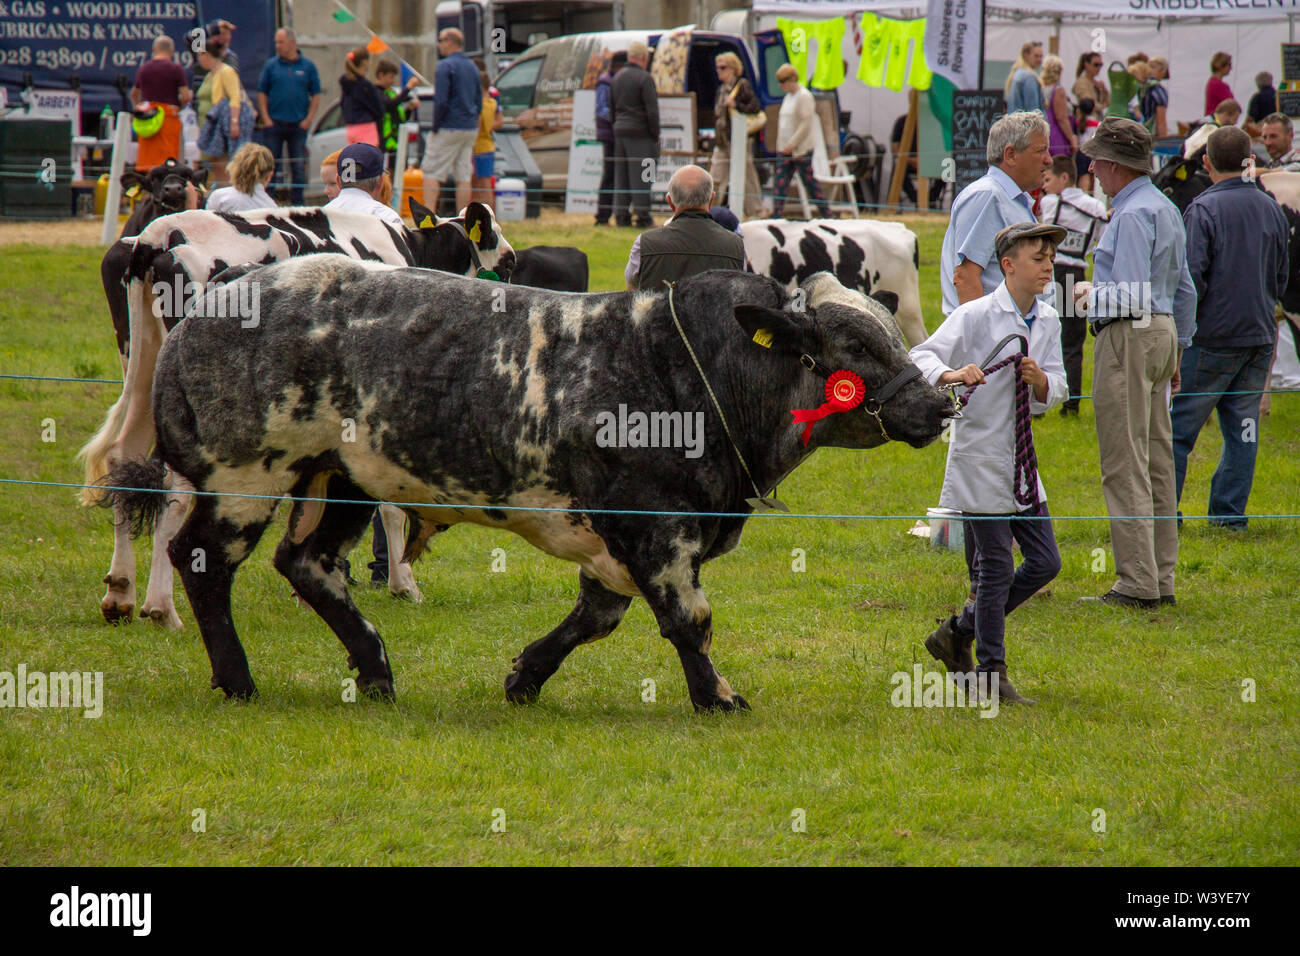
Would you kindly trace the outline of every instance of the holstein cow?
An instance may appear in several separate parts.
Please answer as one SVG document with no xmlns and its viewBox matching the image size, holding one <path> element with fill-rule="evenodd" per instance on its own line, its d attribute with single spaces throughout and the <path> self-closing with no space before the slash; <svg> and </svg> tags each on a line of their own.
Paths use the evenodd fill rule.
<svg viewBox="0 0 1300 956">
<path fill-rule="evenodd" d="M 130 255 L 118 280 L 130 304 L 128 329 L 116 328 L 126 367 L 124 390 L 99 431 L 81 451 L 87 484 L 95 484 L 124 459 L 144 459 L 155 441 L 149 401 L 158 349 L 203 285 L 232 266 L 250 263 L 265 264 L 312 253 L 343 253 L 358 259 L 439 269 L 471 276 L 488 269 L 508 280 L 516 257 L 487 206 L 472 202 L 457 219 L 437 219 L 416 201 L 411 203 L 421 228 L 398 230 L 370 214 L 310 208 L 269 209 L 232 214 L 193 210 L 156 220 L 132 241 Z M 140 614 L 174 629 L 182 626 L 173 604 L 172 570 L 165 547 L 185 514 L 185 496 L 175 496 L 157 526 L 147 594 Z M 129 620 L 135 608 L 135 560 L 128 530 L 120 513 L 115 515 L 115 547 L 100 608 L 107 621 Z M 395 548 L 390 559 L 389 590 L 394 594 L 419 600 L 421 595 L 409 568 Z M 403 517 L 393 509 L 381 510 L 387 534 L 401 541 Z M 87 488 L 80 497 L 84 504 L 101 502 L 102 492 Z M 381 369 L 398 357 L 375 355 Z"/>
<path fill-rule="evenodd" d="M 270 498 L 199 496 L 169 550 L 185 586 L 212 664 L 212 686 L 241 699 L 256 692 L 231 616 L 232 576 L 268 526 L 280 495 L 340 500 L 295 504 L 273 563 L 344 643 L 362 689 L 391 697 L 394 679 L 383 641 L 349 599 L 341 562 L 365 528 L 372 498 L 408 504 L 407 557 L 416 557 L 432 534 L 460 521 L 513 531 L 541 550 L 580 565 L 578 603 L 561 625 L 520 652 L 505 683 L 510 701 L 530 702 L 572 649 L 613 632 L 634 596 L 644 597 L 680 657 L 696 709 L 747 707 L 711 664 L 712 612 L 698 580 L 701 564 L 736 547 L 753 497 L 772 488 L 821 445 L 869 449 L 893 438 L 920 448 L 937 438 L 953 410 L 949 395 L 921 380 L 886 309 L 822 274 L 803 283 L 800 310 L 778 282 L 742 272 L 710 271 L 683 281 L 673 291 L 572 295 L 518 287 L 499 298 L 467 278 L 317 255 L 254 270 L 198 304 L 209 315 L 246 283 L 260 288 L 261 324 L 245 331 L 236 319 L 187 320 L 170 335 L 159 356 L 153 403 L 161 461 L 202 491 L 264 495 Z M 157 488 L 162 463 L 127 460 L 111 475 L 115 485 Z M 828 414 L 827 394 L 838 380 L 863 389 L 867 400 L 850 412 Z M 134 519 L 159 506 L 157 494 L 121 495 L 117 501 Z M 808 443 L 790 410 L 818 409 Z M 355 442 L 340 440 L 344 419 L 355 421 Z M 208 556 L 201 574 L 190 565 L 196 547 Z"/>
<path fill-rule="evenodd" d="M 129 324 L 126 290 L 121 281 L 130 258 L 132 244 L 120 238 L 137 236 L 148 224 L 161 217 L 192 208 L 201 208 L 208 173 L 206 169 L 197 171 L 169 157 L 165 162 L 144 173 L 132 169 L 123 173 L 119 180 L 128 193 L 144 191 L 146 196 L 137 202 L 120 235 L 119 240 L 111 246 L 101 263 L 101 278 L 117 336 L 122 368 L 126 372 L 126 336 Z"/>
<path fill-rule="evenodd" d="M 588 292 L 589 271 L 587 254 L 576 248 L 559 246 L 535 246 L 517 250 L 517 261 L 510 283 L 555 291 Z"/>
<path fill-rule="evenodd" d="M 919 254 L 916 234 L 901 223 L 870 220 L 796 222 L 785 220 L 755 220 L 740 224 L 750 269 L 784 284 L 790 290 L 816 272 L 832 272 L 842 285 L 869 295 L 882 290 L 898 295 L 897 322 L 910 346 L 926 339 L 919 294 Z"/>
</svg>

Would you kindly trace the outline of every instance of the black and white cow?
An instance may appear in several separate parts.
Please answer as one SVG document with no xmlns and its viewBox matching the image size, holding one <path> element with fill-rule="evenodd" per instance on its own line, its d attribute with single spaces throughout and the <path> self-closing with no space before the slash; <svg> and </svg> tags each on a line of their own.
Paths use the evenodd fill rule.
<svg viewBox="0 0 1300 956">
<path fill-rule="evenodd" d="M 588 292 L 589 268 L 587 254 L 577 248 L 560 246 L 533 246 L 518 250 L 516 265 L 510 281 L 515 284 L 556 291 Z"/>
<path fill-rule="evenodd" d="M 230 613 L 232 575 L 261 538 L 282 495 L 342 500 L 295 504 L 273 563 L 344 643 L 363 690 L 391 697 L 394 681 L 384 643 L 349 599 L 341 561 L 363 532 L 371 506 L 344 500 L 410 502 L 407 554 L 414 558 L 432 534 L 460 521 L 513 531 L 541 550 L 580 566 L 578 604 L 561 625 L 520 652 L 505 683 L 510 701 L 532 701 L 569 652 L 614 630 L 634 597 L 645 598 L 680 657 L 696 709 L 747 707 L 709 661 L 713 613 L 698 580 L 701 564 L 736 547 L 746 519 L 708 514 L 751 512 L 747 499 L 771 488 L 821 445 L 869 449 L 894 438 L 919 448 L 938 437 L 953 409 L 948 395 L 916 376 L 896 326 L 885 308 L 823 274 L 805 281 L 797 309 L 781 285 L 765 277 L 730 271 L 709 271 L 682 281 L 674 291 L 575 295 L 517 287 L 499 298 L 467 278 L 317 255 L 251 271 L 226 288 L 253 283 L 260 289 L 261 323 L 245 330 L 236 319 L 187 320 L 170 335 L 159 356 L 153 403 L 161 461 L 204 492 L 243 492 L 267 497 L 199 496 L 169 550 L 185 586 L 213 667 L 212 686 L 240 699 L 256 692 Z M 871 395 L 904 372 L 894 398 L 817 420 L 806 446 L 790 410 L 822 406 L 828 377 L 843 369 L 858 374 Z M 158 488 L 163 465 L 131 460 L 113 472 L 114 484 Z M 735 438 L 732 446 L 673 320 L 677 316 Z M 118 499 L 130 516 L 158 507 L 155 493 Z M 193 570 L 190 556 L 199 547 L 208 557 L 204 572 Z M 215 289 L 201 304 L 207 315 L 220 309 Z M 342 441 L 341 424 L 353 420 L 355 442 Z"/>
<path fill-rule="evenodd" d="M 124 171 L 119 180 L 129 196 L 144 192 L 144 198 L 138 199 L 118 238 L 138 235 L 147 224 L 162 216 L 192 208 L 201 208 L 206 188 L 208 169 L 196 170 L 171 158 L 145 172 L 140 172 L 134 169 Z"/>
<path fill-rule="evenodd" d="M 1199 152 L 1196 159 L 1185 159 L 1179 156 L 1169 158 L 1158 172 L 1151 176 L 1153 182 L 1182 212 L 1202 192 L 1212 184 L 1209 173 L 1203 168 Z"/>
<path fill-rule="evenodd" d="M 792 291 L 797 284 L 817 272 L 830 272 L 845 286 L 870 295 L 881 289 L 898 295 L 897 322 L 909 345 L 918 344 L 926 338 L 919 293 L 919 250 L 917 236 L 902 223 L 871 220 L 797 221 L 779 220 L 756 220 L 742 223 L 741 231 L 750 268 L 756 273 L 772 277 Z"/>
<path fill-rule="evenodd" d="M 116 328 L 125 374 L 124 390 L 98 433 L 81 449 L 86 485 L 96 484 L 123 459 L 146 457 L 155 440 L 149 405 L 156 356 L 163 339 L 181 318 L 192 287 L 199 288 L 230 267 L 250 263 L 265 264 L 312 253 L 342 253 L 358 259 L 438 269 L 471 276 L 488 269 L 508 280 L 516 258 L 488 206 L 472 202 L 456 219 L 437 219 L 417 202 L 410 203 L 420 228 L 400 230 L 369 214 L 312 208 L 266 209 L 235 214 L 193 210 L 155 220 L 136 238 L 117 243 L 130 249 L 115 284 L 126 291 L 129 328 Z M 185 498 L 177 496 L 156 529 L 148 590 L 140 614 L 175 630 L 182 625 L 174 607 L 171 571 L 165 548 L 184 515 Z M 120 514 L 115 516 L 115 546 L 100 610 L 107 621 L 129 620 L 136 605 L 134 552 Z M 408 565 L 395 553 L 390 562 L 389 587 L 393 594 L 419 600 L 421 595 Z M 384 527 L 401 539 L 402 516 L 383 508 Z M 91 487 L 80 496 L 84 504 L 100 503 L 102 495 Z"/>
</svg>

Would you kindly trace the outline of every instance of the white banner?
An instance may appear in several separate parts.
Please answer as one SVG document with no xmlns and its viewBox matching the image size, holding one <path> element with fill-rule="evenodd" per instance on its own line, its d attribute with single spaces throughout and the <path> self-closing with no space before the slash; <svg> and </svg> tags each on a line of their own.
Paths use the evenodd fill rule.
<svg viewBox="0 0 1300 956">
<path fill-rule="evenodd" d="M 988 4 L 989 13 L 1012 15 L 1039 14 L 1049 17 L 1062 16 L 1065 21 L 1103 17 L 1180 19 L 1185 18 L 1213 18 L 1226 21 L 1283 20 L 1290 14 L 1300 14 L 1300 0 L 1089 0 L 1085 3 L 1077 0 L 995 0 Z M 929 0 L 910 3 L 897 0 L 754 0 L 753 8 L 756 13 L 772 13 L 794 18 L 825 18 L 866 11 L 902 19 L 923 16 Z"/>
<path fill-rule="evenodd" d="M 983 28 L 983 0 L 929 0 L 924 47 L 926 61 L 931 71 L 944 77 L 958 89 L 970 90 L 979 88 L 981 44 Z"/>
<path fill-rule="evenodd" d="M 603 147 L 596 139 L 595 109 L 597 93 L 593 90 L 577 90 L 573 95 L 571 138 L 567 179 L 565 212 L 570 214 L 579 213 L 596 213 L 603 168 Z"/>
</svg>

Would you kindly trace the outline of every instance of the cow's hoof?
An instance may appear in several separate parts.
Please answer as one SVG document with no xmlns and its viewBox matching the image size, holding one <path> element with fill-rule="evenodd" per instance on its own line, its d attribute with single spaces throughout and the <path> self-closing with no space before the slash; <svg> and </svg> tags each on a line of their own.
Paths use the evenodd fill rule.
<svg viewBox="0 0 1300 956">
<path fill-rule="evenodd" d="M 151 606 L 147 604 L 141 608 L 141 615 L 142 619 L 147 617 L 153 624 L 161 626 L 172 631 L 180 631 L 183 627 L 182 623 L 173 606 L 167 605 L 161 605 Z"/>
<path fill-rule="evenodd" d="M 101 604 L 101 611 L 106 622 L 111 624 L 130 623 L 133 617 L 134 605 L 129 603 L 118 604 L 105 597 Z"/>
<path fill-rule="evenodd" d="M 537 680 L 534 676 L 521 671 L 508 674 L 505 680 L 505 687 L 506 697 L 509 702 L 516 704 L 530 704 L 536 701 L 539 695 L 542 682 Z"/>
<path fill-rule="evenodd" d="M 109 586 L 101 601 L 101 612 L 107 623 L 131 622 L 135 608 L 135 593 L 134 586 L 129 578 L 106 575 L 102 581 Z"/>
<path fill-rule="evenodd" d="M 742 711 L 746 712 L 751 711 L 751 708 L 743 697 L 738 694 L 734 694 L 728 699 L 716 697 L 709 701 L 695 704 L 695 711 L 702 713 L 710 713 L 721 712 L 725 713 Z"/>
<path fill-rule="evenodd" d="M 395 702 L 395 690 L 391 676 L 368 680 L 358 677 L 357 684 L 358 690 L 368 698 L 372 700 L 387 702 Z"/>
<path fill-rule="evenodd" d="M 247 701 L 253 699 L 257 694 L 256 688 L 250 676 L 237 678 L 223 679 L 215 675 L 211 678 L 211 688 L 222 690 L 227 700 Z"/>
<path fill-rule="evenodd" d="M 407 600 L 417 604 L 422 603 L 424 599 L 422 594 L 417 585 L 413 583 L 408 586 L 399 589 L 395 588 L 390 588 L 390 595 L 395 598 L 403 600 Z"/>
</svg>

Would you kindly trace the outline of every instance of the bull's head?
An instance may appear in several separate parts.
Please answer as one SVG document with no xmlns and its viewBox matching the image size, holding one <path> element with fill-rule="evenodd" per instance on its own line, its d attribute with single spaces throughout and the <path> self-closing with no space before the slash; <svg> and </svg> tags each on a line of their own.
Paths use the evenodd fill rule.
<svg viewBox="0 0 1300 956">
<path fill-rule="evenodd" d="M 412 198 L 409 202 L 413 218 L 423 242 L 411 244 L 417 266 L 454 272 L 472 277 L 484 272 L 492 272 L 503 281 L 508 281 L 515 265 L 515 252 L 504 236 L 491 208 L 481 203 L 471 202 L 454 218 L 441 218 Z"/>
<path fill-rule="evenodd" d="M 144 173 L 134 170 L 125 170 L 120 179 L 122 185 L 129 195 L 136 195 L 141 189 L 151 195 L 165 214 L 203 205 L 196 200 L 202 193 L 206 185 L 208 170 L 195 170 L 171 157 Z M 194 191 L 195 203 L 191 204 L 190 195 L 191 187 Z"/>
<path fill-rule="evenodd" d="M 767 348 L 801 367 L 809 386 L 799 385 L 800 394 L 814 397 L 809 407 L 822 406 L 825 381 L 853 377 L 835 375 L 842 370 L 858 377 L 866 390 L 861 402 L 848 411 L 829 414 L 814 421 L 812 435 L 818 445 L 861 448 L 878 446 L 888 440 L 899 440 L 920 448 L 938 437 L 956 410 L 949 393 L 928 384 L 914 368 L 893 314 L 898 298 L 889 292 L 872 299 L 844 287 L 830 273 L 817 273 L 803 282 L 788 307 L 779 310 L 755 305 L 737 305 L 733 314 L 756 348 Z"/>
</svg>

